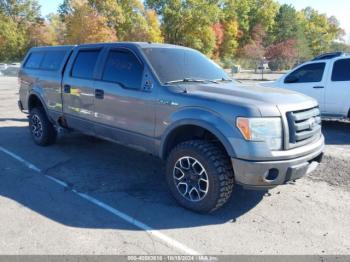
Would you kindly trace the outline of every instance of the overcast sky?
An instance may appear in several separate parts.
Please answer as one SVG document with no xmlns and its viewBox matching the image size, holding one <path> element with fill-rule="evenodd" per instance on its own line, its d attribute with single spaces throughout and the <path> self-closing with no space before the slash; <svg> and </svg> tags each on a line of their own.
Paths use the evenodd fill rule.
<svg viewBox="0 0 350 262">
<path fill-rule="evenodd" d="M 278 2 L 291 4 L 299 10 L 304 8 L 310 6 L 318 10 L 322 13 L 326 13 L 329 16 L 335 15 L 340 22 L 342 28 L 345 29 L 347 34 L 346 39 L 349 44 L 350 42 L 350 1 L 346 0 L 278 0 Z M 39 0 L 42 7 L 42 14 L 45 16 L 52 12 L 56 12 L 59 5 L 64 1 L 60 0 Z"/>
</svg>

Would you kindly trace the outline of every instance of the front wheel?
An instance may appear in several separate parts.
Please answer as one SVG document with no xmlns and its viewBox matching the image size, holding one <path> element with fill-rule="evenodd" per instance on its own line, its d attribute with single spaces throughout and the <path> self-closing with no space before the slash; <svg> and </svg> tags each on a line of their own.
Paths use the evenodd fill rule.
<svg viewBox="0 0 350 262">
<path fill-rule="evenodd" d="M 226 203 L 232 192 L 234 181 L 232 168 L 228 157 L 222 148 L 214 143 L 202 140 L 194 140 L 181 143 L 172 150 L 167 160 L 167 164 L 166 173 L 167 181 L 173 196 L 180 204 L 186 208 L 197 212 L 206 213 L 214 211 Z"/>
<path fill-rule="evenodd" d="M 56 140 L 57 132 L 55 128 L 48 118 L 45 112 L 42 108 L 34 108 L 30 111 L 29 120 L 29 126 L 31 135 L 35 143 L 42 146 L 45 146 L 53 144 Z"/>
</svg>

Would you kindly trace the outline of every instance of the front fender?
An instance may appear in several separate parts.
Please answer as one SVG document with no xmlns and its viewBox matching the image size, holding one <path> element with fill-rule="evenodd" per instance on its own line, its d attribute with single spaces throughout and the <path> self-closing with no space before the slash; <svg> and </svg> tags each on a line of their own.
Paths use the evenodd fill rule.
<svg viewBox="0 0 350 262">
<path fill-rule="evenodd" d="M 236 157 L 236 152 L 232 145 L 232 141 L 236 138 L 238 134 L 233 125 L 224 119 L 219 116 L 216 112 L 212 111 L 204 110 L 196 108 L 186 108 L 172 114 L 168 120 L 163 122 L 165 122 L 167 126 L 164 131 L 161 137 L 160 152 L 160 156 L 163 157 L 165 153 L 167 141 L 171 133 L 179 127 L 187 125 L 192 125 L 200 127 L 207 130 L 217 137 L 224 147 L 229 155 L 232 157 Z"/>
</svg>

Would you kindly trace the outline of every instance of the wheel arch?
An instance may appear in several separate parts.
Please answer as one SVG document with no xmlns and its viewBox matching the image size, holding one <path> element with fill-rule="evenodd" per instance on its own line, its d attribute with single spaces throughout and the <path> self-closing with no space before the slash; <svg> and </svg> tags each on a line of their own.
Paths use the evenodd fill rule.
<svg viewBox="0 0 350 262">
<path fill-rule="evenodd" d="M 45 104 L 43 100 L 39 94 L 35 92 L 32 92 L 28 97 L 28 110 L 30 113 L 31 109 L 32 109 L 36 107 L 40 107 L 44 108 L 45 112 L 46 112 L 46 108 Z"/>
<path fill-rule="evenodd" d="M 161 143 L 160 150 L 160 157 L 165 160 L 173 147 L 177 145 L 177 144 L 188 140 L 197 139 L 216 140 L 222 147 L 225 151 L 228 156 L 235 156 L 235 152 L 228 139 L 223 133 L 211 124 L 205 121 L 197 120 L 189 119 L 191 120 L 181 120 L 173 124 L 166 130 Z"/>
<path fill-rule="evenodd" d="M 50 115 L 46 105 L 41 95 L 38 93 L 34 91 L 32 91 L 28 97 L 28 110 L 29 114 L 31 110 L 32 109 L 36 107 L 41 107 L 44 111 L 50 122 L 55 123 L 55 122 L 51 115 Z"/>
</svg>

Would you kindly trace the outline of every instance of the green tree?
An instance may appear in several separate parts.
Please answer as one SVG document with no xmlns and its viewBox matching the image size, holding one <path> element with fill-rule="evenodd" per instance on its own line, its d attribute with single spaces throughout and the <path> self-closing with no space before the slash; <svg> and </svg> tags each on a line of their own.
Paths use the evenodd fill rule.
<svg viewBox="0 0 350 262">
<path fill-rule="evenodd" d="M 125 18 L 123 22 L 118 25 L 118 36 L 121 40 L 126 41 L 150 41 L 152 40 L 150 35 L 151 31 L 149 23 L 146 18 L 147 12 L 144 7 L 143 3 L 139 0 L 118 0 L 118 2 L 121 7 L 123 11 L 123 14 Z M 159 24 L 153 22 L 153 26 L 159 27 L 155 29 L 155 31 L 159 30 L 160 32 Z"/>
<path fill-rule="evenodd" d="M 299 23 L 297 17 L 297 12 L 294 7 L 290 5 L 285 4 L 281 6 L 280 6 L 279 10 L 275 18 L 275 22 L 272 31 L 273 38 L 273 42 L 279 43 L 290 39 L 296 39 L 298 35 L 299 25 Z"/>
<path fill-rule="evenodd" d="M 250 43 L 252 39 L 252 35 L 255 27 L 257 26 L 262 27 L 265 32 L 271 31 L 275 22 L 274 19 L 278 10 L 279 6 L 277 2 L 273 0 L 224 0 L 222 6 L 225 17 L 227 17 L 230 19 L 234 18 L 238 23 L 239 34 L 238 43 L 241 48 Z"/>
<path fill-rule="evenodd" d="M 225 0 L 222 6 L 224 18 L 227 22 L 228 21 L 236 20 L 238 24 L 238 28 L 239 38 L 237 38 L 238 43 L 240 48 L 248 43 L 251 39 L 250 28 L 251 24 L 251 20 L 250 15 L 252 7 L 254 0 Z"/>
<path fill-rule="evenodd" d="M 93 9 L 98 11 L 100 15 L 104 16 L 107 20 L 107 24 L 118 32 L 117 27 L 124 22 L 125 22 L 125 16 L 124 11 L 119 3 L 119 1 L 113 0 L 88 0 L 89 5 L 93 8 Z"/>
<path fill-rule="evenodd" d="M 25 24 L 28 22 L 36 22 L 41 19 L 40 10 L 40 6 L 36 0 L 0 0 L 0 9 L 4 16 L 8 17 L 11 21 L 15 22 L 21 25 Z"/>
<path fill-rule="evenodd" d="M 330 51 L 334 52 L 333 51 L 347 52 L 350 52 L 350 45 L 347 44 L 343 42 L 334 42 L 331 44 Z"/>
<path fill-rule="evenodd" d="M 213 30 L 213 25 L 218 22 L 221 11 L 219 7 L 219 1 L 191 0 L 181 1 L 183 0 L 169 0 L 165 1 L 153 0 L 146 0 L 146 6 L 152 8 L 157 11 L 161 18 L 161 23 L 165 41 L 170 43 L 188 46 L 201 51 L 209 55 L 211 55 L 215 47 L 216 40 L 215 37 L 215 33 Z"/>
<path fill-rule="evenodd" d="M 279 4 L 274 0 L 252 0 L 252 3 L 249 15 L 250 23 L 250 33 L 252 34 L 255 27 L 257 26 L 261 26 L 264 31 L 267 32 L 271 31 L 274 25 L 276 15 L 279 9 Z"/>
<path fill-rule="evenodd" d="M 43 20 L 40 15 L 40 7 L 37 1 L 33 0 L 0 0 L 0 34 L 1 38 L 0 51 L 0 59 L 8 61 L 15 60 L 21 60 L 29 48 L 34 44 L 32 40 L 34 31 L 33 28 L 38 28 L 42 26 Z"/>
<path fill-rule="evenodd" d="M 229 59 L 233 59 L 233 58 L 236 54 L 239 45 L 238 40 L 238 36 L 239 32 L 238 23 L 235 18 L 230 20 L 227 20 L 223 22 L 224 32 L 223 39 L 222 43 L 220 47 L 220 55 L 221 59 L 225 59 L 225 60 Z"/>
<path fill-rule="evenodd" d="M 328 18 L 325 14 L 321 14 L 316 10 L 310 7 L 302 10 L 301 17 L 301 22 L 305 30 L 305 36 L 307 40 L 313 56 L 329 51 L 333 41 L 342 37 L 343 30 L 339 27 L 339 23 L 337 22 L 335 18 Z"/>
<path fill-rule="evenodd" d="M 152 42 L 161 43 L 164 41 L 162 34 L 158 17 L 156 11 L 150 9 L 145 11 L 145 15 L 148 26 L 147 38 L 149 38 L 145 40 Z"/>
<path fill-rule="evenodd" d="M 299 64 L 309 60 L 313 57 L 312 51 L 310 47 L 308 39 L 305 36 L 305 25 L 303 22 L 303 15 L 301 12 L 297 12 L 298 29 L 297 31 L 295 41 L 296 39 L 296 64 Z"/>
<path fill-rule="evenodd" d="M 16 23 L 6 16 L 0 12 L 0 61 L 11 62 L 9 61 L 21 59 L 26 46 L 25 32 L 20 28 L 18 27 Z"/>
</svg>

